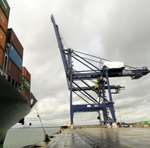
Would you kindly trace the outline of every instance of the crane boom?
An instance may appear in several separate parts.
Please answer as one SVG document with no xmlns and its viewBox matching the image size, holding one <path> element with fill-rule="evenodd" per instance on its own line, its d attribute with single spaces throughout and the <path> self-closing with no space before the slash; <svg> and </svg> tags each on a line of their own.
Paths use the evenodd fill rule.
<svg viewBox="0 0 150 148">
<path fill-rule="evenodd" d="M 146 68 L 142 67 L 144 68 L 138 68 L 133 70 L 119 69 L 115 70 L 117 69 L 108 69 L 108 76 L 111 77 L 131 77 L 133 79 L 138 79 L 145 75 L 146 75 L 150 72 L 148 68 L 144 67 Z M 80 79 L 81 80 L 87 80 L 96 79 L 101 76 L 105 77 L 105 73 L 103 73 L 103 70 L 98 70 L 100 71 L 95 71 L 83 72 L 85 71 L 81 72 L 77 72 L 73 73 L 73 79 L 76 80 Z"/>
<path fill-rule="evenodd" d="M 64 68 L 67 76 L 68 65 L 67 58 L 66 56 L 64 47 L 62 41 L 59 31 L 59 27 L 58 26 L 55 22 L 55 20 L 52 14 L 51 16 L 51 20 L 53 24 L 55 32 L 58 45 L 60 52 L 63 62 Z"/>
</svg>

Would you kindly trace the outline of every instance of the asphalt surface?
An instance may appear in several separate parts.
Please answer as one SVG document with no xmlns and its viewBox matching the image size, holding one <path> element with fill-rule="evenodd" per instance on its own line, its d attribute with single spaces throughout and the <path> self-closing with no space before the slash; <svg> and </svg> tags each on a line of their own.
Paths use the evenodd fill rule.
<svg viewBox="0 0 150 148">
<path fill-rule="evenodd" d="M 52 140 L 47 147 L 48 148 L 150 148 L 150 128 L 119 128 L 115 129 L 97 128 L 88 128 L 84 129 L 68 130 L 63 131 L 60 135 L 58 135 L 54 138 Z"/>
</svg>

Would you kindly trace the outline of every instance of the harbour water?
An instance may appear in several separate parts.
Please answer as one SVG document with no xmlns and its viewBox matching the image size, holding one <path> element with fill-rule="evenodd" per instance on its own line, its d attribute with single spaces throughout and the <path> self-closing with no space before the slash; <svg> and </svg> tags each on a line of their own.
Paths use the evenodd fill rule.
<svg viewBox="0 0 150 148">
<path fill-rule="evenodd" d="M 44 136 L 42 128 L 14 128 L 9 130 L 7 135 L 6 138 L 5 142 L 3 146 L 3 148 L 22 148 L 24 146 L 33 144 L 38 143 L 40 143 L 42 140 L 43 142 Z M 60 129 L 58 128 L 46 128 L 46 133 L 47 131 L 48 135 L 53 135 Z"/>
</svg>

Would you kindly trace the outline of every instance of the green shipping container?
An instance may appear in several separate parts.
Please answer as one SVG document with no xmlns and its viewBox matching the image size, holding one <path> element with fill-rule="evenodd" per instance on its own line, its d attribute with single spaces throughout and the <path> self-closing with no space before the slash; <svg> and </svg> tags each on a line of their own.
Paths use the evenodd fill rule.
<svg viewBox="0 0 150 148">
<path fill-rule="evenodd" d="M 30 91 L 30 83 L 26 78 L 22 76 L 21 81 L 21 88 L 22 90 L 26 90 Z"/>
<path fill-rule="evenodd" d="M 150 125 L 150 121 L 141 121 L 140 123 L 142 124 L 149 125 Z"/>
<path fill-rule="evenodd" d="M 144 125 L 145 124 L 149 125 L 150 123 L 150 121 L 144 121 Z"/>
<path fill-rule="evenodd" d="M 7 17 L 8 18 L 9 18 L 10 8 L 8 2 L 5 0 L 0 0 L 0 6 L 4 12 Z"/>
</svg>

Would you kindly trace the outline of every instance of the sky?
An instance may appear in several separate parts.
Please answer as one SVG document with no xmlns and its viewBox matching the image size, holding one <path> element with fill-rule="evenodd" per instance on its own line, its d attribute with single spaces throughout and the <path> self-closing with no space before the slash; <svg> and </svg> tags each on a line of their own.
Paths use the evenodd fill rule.
<svg viewBox="0 0 150 148">
<path fill-rule="evenodd" d="M 37 120 L 35 108 L 38 110 L 45 125 L 62 125 L 69 122 L 69 93 L 67 86 L 62 62 L 58 48 L 52 24 L 50 20 L 50 15 L 53 13 L 55 17 L 57 24 L 59 24 L 60 30 L 65 47 L 92 54 L 112 60 L 117 61 L 122 61 L 127 64 L 135 67 L 146 66 L 150 68 L 150 28 L 149 30 L 150 23 L 150 8 L 149 10 L 150 0 L 128 0 L 124 1 L 116 0 L 54 0 L 7 0 L 11 8 L 9 22 L 9 27 L 13 28 L 21 42 L 24 48 L 24 65 L 28 68 L 32 75 L 32 91 L 38 100 L 37 105 L 32 110 L 30 114 L 26 117 L 26 121 L 38 125 L 39 121 Z M 150 119 L 149 110 L 150 112 L 150 96 L 149 92 L 150 84 L 150 74 L 138 80 L 132 80 L 128 78 L 117 79 L 115 82 L 118 86 L 118 83 L 126 87 L 120 94 L 114 97 L 116 112 L 118 120 L 131 122 Z M 75 115 L 75 124 L 84 124 L 99 123 L 96 119 L 97 115 L 96 113 L 81 113 Z"/>
</svg>

